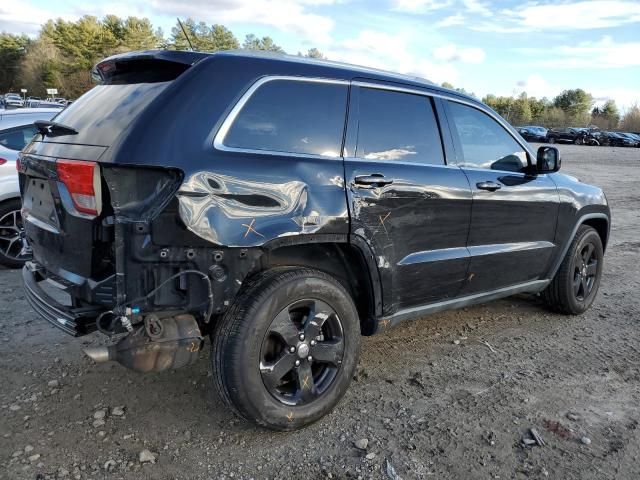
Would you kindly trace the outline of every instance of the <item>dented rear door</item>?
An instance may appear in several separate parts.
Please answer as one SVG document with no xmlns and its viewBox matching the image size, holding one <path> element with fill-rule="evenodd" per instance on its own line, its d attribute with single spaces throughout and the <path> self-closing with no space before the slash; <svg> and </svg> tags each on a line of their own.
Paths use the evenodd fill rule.
<svg viewBox="0 0 640 480">
<path fill-rule="evenodd" d="M 418 92 L 412 93 L 390 85 L 359 82 L 352 90 L 346 147 L 350 155 L 344 159 L 351 220 L 351 233 L 369 243 L 376 256 L 383 282 L 384 314 L 389 315 L 400 309 L 426 304 L 456 296 L 464 282 L 469 260 L 466 245 L 471 209 L 471 191 L 465 175 L 459 168 L 447 166 L 433 99 Z"/>
</svg>

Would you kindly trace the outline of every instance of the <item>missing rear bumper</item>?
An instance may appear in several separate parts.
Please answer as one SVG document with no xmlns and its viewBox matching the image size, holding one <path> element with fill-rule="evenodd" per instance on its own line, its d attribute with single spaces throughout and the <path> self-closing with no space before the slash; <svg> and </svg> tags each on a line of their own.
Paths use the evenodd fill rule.
<svg viewBox="0 0 640 480">
<path fill-rule="evenodd" d="M 33 309 L 41 316 L 50 323 L 66 333 L 76 337 L 88 334 L 96 330 L 95 319 L 102 310 L 102 307 L 89 307 L 77 308 L 61 304 L 49 295 L 40 287 L 39 282 L 44 280 L 40 272 L 42 268 L 33 262 L 27 262 L 22 271 L 22 276 L 27 300 Z"/>
</svg>

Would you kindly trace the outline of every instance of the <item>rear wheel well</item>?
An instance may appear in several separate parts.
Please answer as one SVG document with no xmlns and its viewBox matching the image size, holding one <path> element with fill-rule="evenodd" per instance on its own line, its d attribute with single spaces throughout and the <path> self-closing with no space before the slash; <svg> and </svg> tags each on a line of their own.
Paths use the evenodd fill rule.
<svg viewBox="0 0 640 480">
<path fill-rule="evenodd" d="M 322 271 L 330 275 L 342 284 L 351 295 L 358 311 L 361 333 L 365 335 L 371 335 L 374 330 L 374 297 L 368 268 L 365 260 L 359 249 L 352 245 L 344 243 L 312 243 L 279 247 L 265 252 L 260 261 L 260 271 L 276 267 L 289 266 L 307 267 Z"/>
<path fill-rule="evenodd" d="M 591 227 L 595 229 L 599 235 L 602 243 L 603 249 L 607 249 L 606 248 L 608 237 L 609 228 L 607 219 L 602 218 L 592 218 L 584 221 L 583 224 Z"/>
</svg>

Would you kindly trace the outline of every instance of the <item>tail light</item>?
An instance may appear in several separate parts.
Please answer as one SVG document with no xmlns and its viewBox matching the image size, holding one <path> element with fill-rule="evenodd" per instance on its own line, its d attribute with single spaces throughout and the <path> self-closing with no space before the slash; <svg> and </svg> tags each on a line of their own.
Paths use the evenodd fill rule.
<svg viewBox="0 0 640 480">
<path fill-rule="evenodd" d="M 97 216 L 101 210 L 101 198 L 100 175 L 98 163 L 86 161 L 58 159 L 56 163 L 57 174 L 59 181 L 64 184 L 69 192 L 74 206 L 78 211 L 83 213 Z"/>
<path fill-rule="evenodd" d="M 0 166 L 5 164 L 7 163 L 7 159 L 0 157 Z"/>
</svg>

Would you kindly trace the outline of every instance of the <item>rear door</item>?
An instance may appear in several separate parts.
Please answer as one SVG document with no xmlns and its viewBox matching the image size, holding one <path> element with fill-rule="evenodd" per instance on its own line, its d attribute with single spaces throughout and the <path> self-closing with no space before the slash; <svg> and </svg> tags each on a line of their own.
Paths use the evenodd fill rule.
<svg viewBox="0 0 640 480">
<path fill-rule="evenodd" d="M 372 246 L 382 276 L 385 314 L 392 314 L 398 309 L 421 305 L 457 295 L 464 281 L 468 263 L 466 244 L 471 207 L 471 193 L 467 179 L 460 169 L 446 164 L 442 138 L 436 113 L 436 103 L 428 94 L 385 85 L 356 82 L 352 89 L 345 157 L 345 169 L 351 221 L 351 234 L 362 238 Z"/>
<path fill-rule="evenodd" d="M 546 271 L 555 247 L 554 241 L 559 205 L 559 196 L 554 181 L 547 175 L 533 175 L 533 160 L 522 145 L 494 118 L 473 106 L 447 100 L 447 116 L 454 140 L 457 158 L 451 163 L 457 163 L 468 178 L 473 194 L 471 224 L 467 246 L 471 257 L 467 282 L 461 294 L 469 294 L 493 290 L 538 279 Z"/>
</svg>

